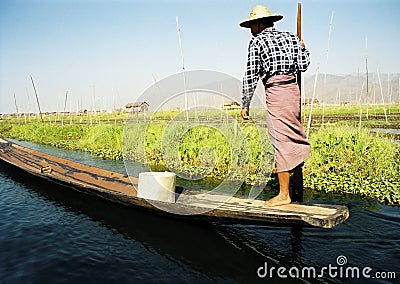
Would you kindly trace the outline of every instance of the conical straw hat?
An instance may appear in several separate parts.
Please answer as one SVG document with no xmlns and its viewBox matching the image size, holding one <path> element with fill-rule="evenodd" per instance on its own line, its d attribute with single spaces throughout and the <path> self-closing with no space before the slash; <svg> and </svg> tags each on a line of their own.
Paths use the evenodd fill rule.
<svg viewBox="0 0 400 284">
<path fill-rule="evenodd" d="M 277 14 L 272 14 L 270 10 L 266 7 L 262 5 L 258 5 L 254 7 L 250 13 L 249 19 L 240 23 L 240 27 L 250 28 L 250 23 L 253 21 L 263 19 L 268 19 L 273 22 L 281 20 L 284 16 Z"/>
</svg>

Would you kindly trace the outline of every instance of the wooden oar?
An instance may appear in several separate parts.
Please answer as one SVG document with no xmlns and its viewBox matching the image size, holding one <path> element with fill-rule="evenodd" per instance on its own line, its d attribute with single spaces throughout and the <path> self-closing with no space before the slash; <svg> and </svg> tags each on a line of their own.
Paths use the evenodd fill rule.
<svg viewBox="0 0 400 284">
<path fill-rule="evenodd" d="M 292 201 L 297 202 L 303 202 L 303 179 L 302 164 L 301 164 L 294 169 L 293 173 L 292 196 Z M 301 41 L 302 37 L 301 32 L 301 3 L 298 3 L 297 20 L 297 35 L 300 41 Z M 298 120 L 301 121 L 301 71 L 298 71 L 297 76 L 297 80 L 300 92 L 300 110 Z"/>
</svg>

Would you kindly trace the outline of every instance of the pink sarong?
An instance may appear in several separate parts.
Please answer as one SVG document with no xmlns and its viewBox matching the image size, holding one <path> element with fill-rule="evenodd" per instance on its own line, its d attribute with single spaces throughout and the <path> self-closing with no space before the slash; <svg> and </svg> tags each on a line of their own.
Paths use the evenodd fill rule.
<svg viewBox="0 0 400 284">
<path fill-rule="evenodd" d="M 290 171 L 303 162 L 310 155 L 310 145 L 306 137 L 305 131 L 299 121 L 300 113 L 300 92 L 297 82 L 285 85 L 274 86 L 266 89 L 267 122 L 267 126 L 270 138 L 274 148 L 277 172 Z M 294 76 L 286 75 L 279 75 L 269 78 L 268 83 L 291 80 Z"/>
</svg>

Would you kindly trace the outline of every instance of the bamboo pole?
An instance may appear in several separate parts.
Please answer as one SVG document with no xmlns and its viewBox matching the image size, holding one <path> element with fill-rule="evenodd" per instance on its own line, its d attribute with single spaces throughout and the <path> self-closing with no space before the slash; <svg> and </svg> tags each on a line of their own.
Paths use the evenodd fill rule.
<svg viewBox="0 0 400 284">
<path fill-rule="evenodd" d="M 178 35 L 179 44 L 182 63 L 183 78 L 184 88 L 184 93 L 185 109 L 186 121 L 189 121 L 188 108 L 188 101 L 186 87 L 186 80 L 185 69 L 183 52 L 182 45 L 180 30 L 179 25 L 178 16 L 176 16 L 176 20 Z"/>
<path fill-rule="evenodd" d="M 322 93 L 322 97 L 321 101 L 322 105 L 322 125 L 324 125 L 325 113 L 325 97 L 326 97 L 325 93 L 327 90 L 326 86 L 327 74 L 326 70 L 325 69 L 324 82 L 324 90 Z M 330 43 L 332 28 L 333 24 L 333 20 L 334 12 L 332 11 L 329 28 L 328 39 L 327 49 L 326 52 L 326 69 L 328 65 L 329 53 Z"/>
<path fill-rule="evenodd" d="M 94 115 L 95 107 L 95 87 L 93 81 L 92 83 L 91 87 L 92 85 L 93 95 L 93 103 L 91 109 L 93 110 L 90 113 L 90 126 L 94 125 L 93 124 L 93 116 L 96 116 Z"/>
<path fill-rule="evenodd" d="M 368 56 L 367 41 L 367 37 L 366 39 L 366 56 L 365 60 L 366 74 L 366 118 L 368 121 L 369 109 L 369 82 L 368 65 Z"/>
<path fill-rule="evenodd" d="M 26 89 L 27 103 L 27 108 L 28 120 L 30 120 L 30 105 L 29 92 L 27 87 L 24 89 Z M 26 116 L 25 114 L 25 124 L 27 123 Z"/>
<path fill-rule="evenodd" d="M 316 88 L 318 79 L 319 69 L 319 64 L 316 70 L 316 74 L 315 77 L 313 93 L 311 102 L 309 116 L 308 121 L 306 135 L 308 139 L 309 136 L 309 132 L 311 127 L 312 115 L 313 106 L 316 92 Z"/>
<path fill-rule="evenodd" d="M 372 73 L 373 77 L 372 79 L 373 83 L 372 85 L 373 89 L 373 99 L 374 111 L 374 115 L 376 115 L 376 93 L 375 80 L 374 73 Z"/>
<path fill-rule="evenodd" d="M 364 80 L 361 88 L 359 99 L 358 101 L 359 107 L 359 126 L 361 129 L 362 115 L 362 102 L 361 104 L 362 95 L 364 88 L 365 81 Z"/>
<path fill-rule="evenodd" d="M 72 107 L 70 103 L 69 119 L 69 125 L 72 125 Z"/>
<path fill-rule="evenodd" d="M 113 107 L 114 121 L 114 125 L 117 125 L 117 118 L 116 103 L 116 97 L 114 88 L 112 88 L 113 98 Z"/>
<path fill-rule="evenodd" d="M 157 87 L 161 94 L 162 91 L 154 74 L 152 74 L 152 76 L 154 83 Z M 173 118 L 171 111 L 169 111 L 170 120 L 174 119 Z M 164 115 L 164 109 L 162 109 L 163 113 L 163 117 Z"/>
<path fill-rule="evenodd" d="M 390 108 L 393 103 L 394 105 L 393 94 L 393 88 L 391 85 L 390 92 L 390 102 L 389 106 Z"/>
<path fill-rule="evenodd" d="M 35 94 L 38 107 L 39 113 L 41 120 L 42 123 L 44 123 L 44 122 L 41 109 L 40 106 L 39 100 L 35 86 L 32 76 L 30 76 L 33 87 Z"/>
<path fill-rule="evenodd" d="M 384 99 L 384 98 L 383 92 L 382 85 L 380 77 L 378 69 L 377 71 L 378 79 L 379 81 L 381 94 L 382 102 L 384 110 L 385 118 L 386 123 L 388 123 L 387 115 L 386 110 Z"/>
<path fill-rule="evenodd" d="M 391 110 L 390 105 L 391 102 L 390 97 L 390 76 L 388 72 L 387 76 L 388 74 L 388 83 L 387 96 L 388 112 L 389 116 L 391 114 Z"/>
<path fill-rule="evenodd" d="M 68 91 L 66 91 L 64 105 L 62 116 L 62 127 L 64 124 L 64 115 L 66 111 L 67 99 L 68 95 Z"/>
<path fill-rule="evenodd" d="M 18 107 L 15 92 L 14 94 L 14 101 L 16 109 L 17 119 L 19 119 L 19 111 Z"/>
</svg>

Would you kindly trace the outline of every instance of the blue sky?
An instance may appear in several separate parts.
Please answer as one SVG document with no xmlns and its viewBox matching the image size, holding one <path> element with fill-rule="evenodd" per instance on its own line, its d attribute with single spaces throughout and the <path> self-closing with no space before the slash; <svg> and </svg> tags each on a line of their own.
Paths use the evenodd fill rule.
<svg viewBox="0 0 400 284">
<path fill-rule="evenodd" d="M 93 104 L 101 108 L 111 109 L 115 103 L 119 107 L 134 100 L 155 81 L 182 70 L 175 16 L 179 16 L 186 70 L 209 69 L 227 73 L 240 79 L 244 71 L 247 47 L 250 37 L 249 30 L 238 27 L 239 22 L 246 19 L 254 5 L 263 4 L 273 12 L 283 14 L 285 18 L 276 24 L 277 29 L 296 32 L 297 1 L 289 0 L 250 1 L 236 0 L 186 0 L 147 0 L 118 1 L 90 0 L 1 0 L 0 8 L 0 113 L 15 112 L 14 93 L 21 111 L 36 111 L 36 103 L 30 79 L 32 75 L 37 88 L 43 111 L 62 110 L 65 92 L 69 92 L 68 109 L 75 111 L 81 107 L 90 109 Z M 303 0 L 303 37 L 311 53 L 312 63 L 306 75 L 314 75 L 318 64 L 321 72 L 341 74 L 364 72 L 365 56 L 367 52 L 370 72 L 400 73 L 398 51 L 400 44 L 399 30 L 400 26 L 399 14 L 400 0 Z M 330 19 L 333 10 L 334 14 L 328 62 L 326 58 Z M 368 52 L 366 48 L 366 38 L 368 43 Z"/>
</svg>

